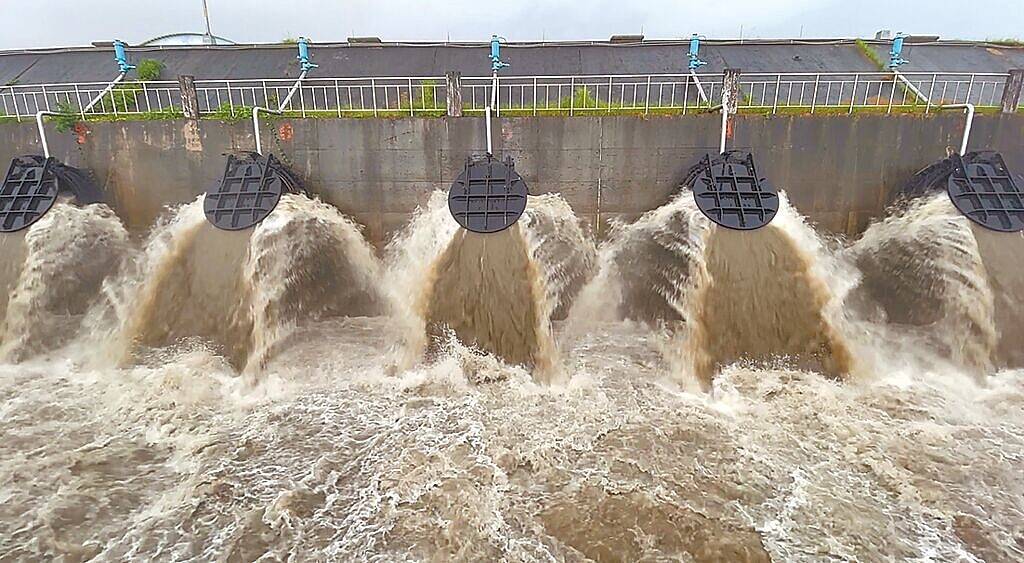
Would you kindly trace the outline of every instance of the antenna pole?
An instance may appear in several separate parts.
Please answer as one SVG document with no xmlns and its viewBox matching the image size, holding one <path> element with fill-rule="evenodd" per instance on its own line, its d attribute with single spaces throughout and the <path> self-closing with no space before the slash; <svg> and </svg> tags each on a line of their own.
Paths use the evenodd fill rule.
<svg viewBox="0 0 1024 563">
<path fill-rule="evenodd" d="M 202 0 L 203 8 L 203 15 L 205 23 L 206 35 L 204 42 L 208 44 L 213 44 L 214 41 L 211 29 L 207 0 Z"/>
</svg>

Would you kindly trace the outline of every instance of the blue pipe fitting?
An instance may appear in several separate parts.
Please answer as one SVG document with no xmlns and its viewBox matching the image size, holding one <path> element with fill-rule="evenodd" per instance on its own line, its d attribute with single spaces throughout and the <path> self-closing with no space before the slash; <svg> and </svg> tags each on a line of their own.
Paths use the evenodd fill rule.
<svg viewBox="0 0 1024 563">
<path fill-rule="evenodd" d="M 319 66 L 310 62 L 309 57 L 308 45 L 309 43 L 308 39 L 304 37 L 300 37 L 297 42 L 298 50 L 297 60 L 299 60 L 301 69 L 303 71 L 308 71 Z"/>
<path fill-rule="evenodd" d="M 688 70 L 693 71 L 702 66 L 707 64 L 707 62 L 700 59 L 698 55 L 700 37 L 696 34 L 691 35 L 688 57 Z"/>
<path fill-rule="evenodd" d="M 120 73 L 124 74 L 137 67 L 128 63 L 125 48 L 125 43 L 120 40 L 114 40 L 113 44 L 115 55 L 115 61 L 118 65 Z"/>
<path fill-rule="evenodd" d="M 500 60 L 500 42 L 504 39 L 493 34 L 490 42 L 491 48 L 490 58 L 492 62 L 491 67 L 493 72 L 505 67 L 510 66 L 510 64 Z"/>
<path fill-rule="evenodd" d="M 889 54 L 890 58 L 888 66 L 891 70 L 909 62 L 901 57 L 901 53 L 903 46 L 905 35 L 901 32 L 894 37 L 891 50 Z"/>
</svg>

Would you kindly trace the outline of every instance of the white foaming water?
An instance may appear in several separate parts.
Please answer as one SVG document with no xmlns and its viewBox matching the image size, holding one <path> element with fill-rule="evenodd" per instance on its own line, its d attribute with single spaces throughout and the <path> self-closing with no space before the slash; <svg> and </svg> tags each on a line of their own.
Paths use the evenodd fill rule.
<svg viewBox="0 0 1024 563">
<path fill-rule="evenodd" d="M 663 328 L 664 338 L 662 344 L 666 360 L 675 365 L 683 383 L 708 389 L 714 371 L 722 365 L 744 360 L 795 360 L 799 366 L 811 361 L 827 373 L 842 376 L 854 367 L 843 334 L 842 301 L 857 279 L 851 269 L 843 266 L 826 245 L 780 193 L 780 210 L 768 227 L 743 233 L 715 227 L 696 207 L 691 191 L 684 190 L 667 204 L 644 215 L 635 224 L 615 226 L 611 239 L 601 249 L 601 270 L 583 292 L 570 317 L 570 332 L 575 334 L 597 320 L 632 319 Z"/>
<path fill-rule="evenodd" d="M 78 330 L 78 323 L 89 305 L 97 300 L 103 278 L 115 272 L 128 248 L 128 235 L 116 215 L 105 205 L 91 205 L 83 208 L 61 201 L 24 233 L 6 235 L 4 259 L 10 272 L 16 274 L 8 278 L 9 292 L 1 312 L 5 312 L 0 332 L 0 357 L 15 360 L 61 347 Z"/>
<path fill-rule="evenodd" d="M 555 193 L 531 197 L 522 221 L 503 232 L 483 235 L 456 229 L 447 210 L 446 193 L 435 191 L 426 207 L 415 214 L 404 234 L 389 244 L 389 277 L 393 313 L 403 335 L 395 364 L 401 369 L 419 363 L 435 340 L 446 340 L 441 333 L 450 328 L 467 343 L 496 354 L 513 364 L 529 365 L 542 380 L 558 376 L 557 355 L 550 333 L 552 315 L 563 312 L 592 269 L 596 247 L 566 202 Z"/>
<path fill-rule="evenodd" d="M 203 213 L 202 197 L 174 211 L 169 219 L 155 227 L 143 250 L 119 278 L 106 284 L 107 304 L 94 313 L 94 324 L 114 327 L 102 336 L 108 347 L 105 356 L 120 364 L 128 361 L 139 344 L 155 349 L 202 340 L 246 374 L 256 374 L 298 318 L 314 319 L 335 315 L 362 315 L 375 313 L 378 297 L 374 286 L 381 267 L 357 226 L 333 207 L 299 195 L 285 194 L 270 217 L 251 231 L 235 232 L 220 231 L 208 224 Z"/>
<path fill-rule="evenodd" d="M 781 561 L 861 560 L 1014 561 L 1024 558 L 1024 486 L 1019 475 L 1024 453 L 1024 371 L 1000 371 L 980 385 L 969 375 L 879 351 L 872 377 L 840 381 L 808 370 L 727 365 L 712 379 L 710 393 L 687 393 L 671 383 L 658 336 L 639 323 L 589 320 L 560 350 L 570 377 L 551 386 L 535 383 L 530 373 L 447 339 L 432 360 L 394 370 L 392 325 L 404 302 L 396 300 L 392 317 L 296 316 L 277 337 L 259 379 L 247 382 L 204 347 L 166 349 L 154 360 L 122 370 L 83 363 L 84 350 L 72 345 L 59 356 L 0 367 L 0 560 L 163 560 L 609 561 L 622 560 Z M 636 224 L 659 243 L 644 247 L 642 235 L 631 235 L 638 252 L 651 252 L 649 262 L 601 247 L 601 272 L 609 260 L 646 269 L 605 293 L 604 308 L 620 308 L 634 293 L 680 320 L 690 314 L 692 293 L 667 283 L 675 257 L 687 257 L 685 272 L 722 276 L 730 273 L 704 255 L 743 246 L 718 247 L 687 202 L 678 199 Z M 778 263 L 801 264 L 826 298 L 815 308 L 828 320 L 857 276 L 786 206 L 778 217 Z M 417 288 L 456 233 L 444 205 L 430 205 L 402 240 L 392 243 L 385 278 L 392 296 Z M 267 291 L 265 324 L 279 319 L 273 282 L 294 269 L 266 253 L 273 247 L 302 254 L 301 236 L 286 241 L 289 228 L 275 220 L 260 235 L 265 253 L 246 255 L 245 272 L 267 276 L 253 285 Z M 522 237 L 544 280 L 545 299 L 554 294 L 546 264 L 585 264 L 583 259 L 544 261 L 544 236 L 525 229 Z M 320 237 L 336 228 L 318 220 L 291 223 Z M 318 291 L 308 284 L 291 282 L 289 296 Z M 191 223 L 179 213 L 175 234 L 180 242 Z M 602 296 L 590 286 L 582 291 L 599 312 Z M 587 277 L 565 270 L 563 280 Z M 893 340 L 892 349 L 917 344 Z"/>
<path fill-rule="evenodd" d="M 252 347 L 244 369 L 248 373 L 255 373 L 261 369 L 274 351 L 274 346 L 290 333 L 299 319 L 312 319 L 337 315 L 357 316 L 378 313 L 380 299 L 376 287 L 381 275 L 381 266 L 372 249 L 363 237 L 359 226 L 332 206 L 306 197 L 286 193 L 270 216 L 254 228 L 243 276 L 250 281 L 248 304 L 252 321 Z"/>
<path fill-rule="evenodd" d="M 864 283 L 858 290 L 857 300 L 862 311 L 901 326 L 901 330 L 961 366 L 981 374 L 990 370 L 998 336 L 994 319 L 994 297 L 970 222 L 956 210 L 944 192 L 916 200 L 901 211 L 883 221 L 871 225 L 849 251 L 864 277 Z M 1001 264 L 997 266 L 1015 268 L 1010 264 Z"/>
</svg>

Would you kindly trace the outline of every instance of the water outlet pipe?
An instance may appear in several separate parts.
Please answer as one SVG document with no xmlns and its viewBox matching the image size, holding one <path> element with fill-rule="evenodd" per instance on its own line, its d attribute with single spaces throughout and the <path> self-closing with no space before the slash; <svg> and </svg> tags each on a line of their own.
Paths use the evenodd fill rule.
<svg viewBox="0 0 1024 563">
<path fill-rule="evenodd" d="M 299 89 L 309 70 L 319 66 L 310 62 L 308 50 L 308 39 L 301 36 L 298 40 L 298 54 L 296 58 L 299 60 L 301 71 L 299 76 L 277 108 L 275 109 L 259 106 L 253 108 L 252 116 L 254 131 L 256 149 L 256 153 L 262 155 L 262 145 L 260 129 L 259 116 L 260 112 L 281 115 L 290 102 L 294 95 Z"/>
</svg>

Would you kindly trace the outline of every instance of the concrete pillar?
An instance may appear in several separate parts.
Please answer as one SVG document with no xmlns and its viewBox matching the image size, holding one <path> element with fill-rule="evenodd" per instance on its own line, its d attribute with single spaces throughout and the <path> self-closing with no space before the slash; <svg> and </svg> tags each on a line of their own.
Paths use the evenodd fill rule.
<svg viewBox="0 0 1024 563">
<path fill-rule="evenodd" d="M 729 115 L 735 114 L 737 112 L 740 95 L 740 69 L 728 68 L 724 70 L 723 79 L 723 90 L 722 103 Z"/>
<path fill-rule="evenodd" d="M 186 119 L 194 120 L 198 120 L 200 116 L 199 113 L 198 99 L 194 81 L 194 76 L 190 75 L 180 75 L 178 78 L 183 112 Z"/>
<path fill-rule="evenodd" d="M 1022 86 L 1024 83 L 1024 69 L 1012 69 L 1009 73 L 1001 101 L 1001 113 L 1016 113 L 1021 95 Z"/>
<path fill-rule="evenodd" d="M 452 117 L 462 117 L 461 73 L 456 71 L 448 71 L 446 75 L 447 116 Z"/>
<path fill-rule="evenodd" d="M 199 128 L 199 120 L 200 116 L 198 102 L 198 98 L 194 82 L 194 75 L 179 75 L 178 79 L 183 113 L 186 120 L 183 130 L 186 152 L 198 154 L 203 151 L 202 140 Z"/>
</svg>

